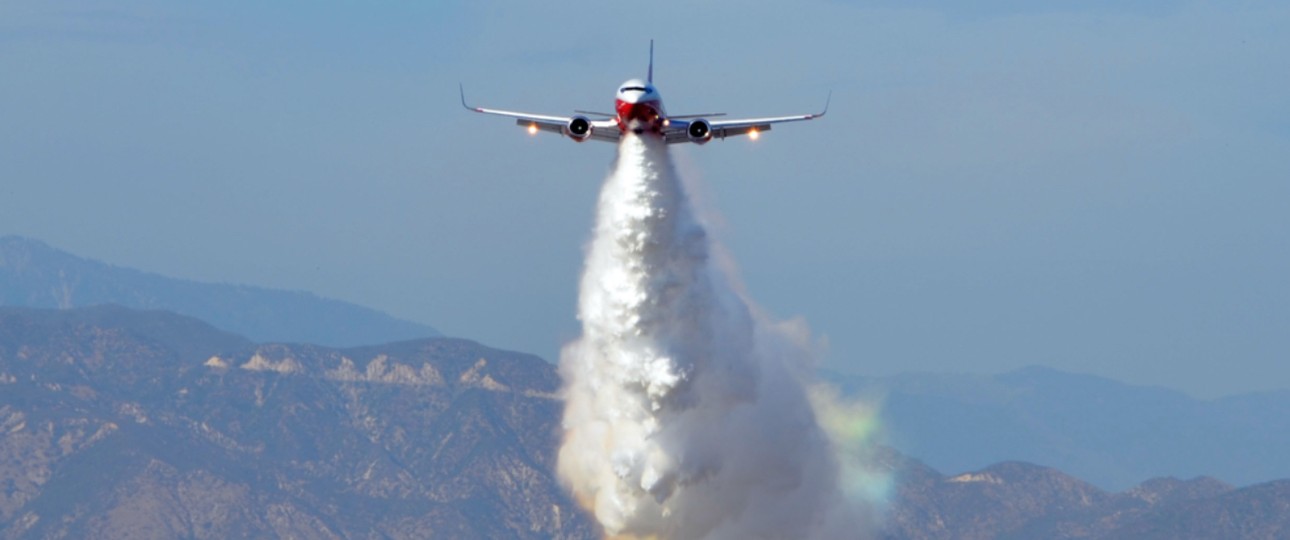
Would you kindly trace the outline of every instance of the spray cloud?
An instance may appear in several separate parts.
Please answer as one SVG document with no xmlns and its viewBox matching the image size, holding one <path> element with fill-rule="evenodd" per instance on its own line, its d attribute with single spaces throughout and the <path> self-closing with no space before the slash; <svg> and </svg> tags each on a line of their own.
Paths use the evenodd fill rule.
<svg viewBox="0 0 1290 540">
<path fill-rule="evenodd" d="M 838 438 L 817 421 L 824 400 L 808 391 L 805 383 L 811 376 L 810 354 L 792 325 L 774 325 L 753 311 L 712 260 L 709 236 L 695 215 L 662 140 L 628 135 L 620 144 L 617 162 L 601 193 L 596 224 L 580 287 L 579 312 L 584 334 L 562 351 L 561 369 L 566 385 L 565 436 L 558 463 L 560 477 L 612 537 L 687 539 L 800 538 L 863 538 L 875 522 L 875 507 L 846 486 L 854 468 L 840 461 Z"/>
</svg>

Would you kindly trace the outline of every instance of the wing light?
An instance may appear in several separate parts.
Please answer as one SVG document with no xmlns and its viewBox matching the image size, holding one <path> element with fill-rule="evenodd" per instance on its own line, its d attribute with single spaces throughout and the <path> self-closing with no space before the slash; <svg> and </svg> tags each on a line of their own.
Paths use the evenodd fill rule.
<svg viewBox="0 0 1290 540">
<path fill-rule="evenodd" d="M 527 130 L 530 135 L 536 135 L 539 129 L 536 123 L 532 123 L 534 124 L 530 124 Z"/>
<path fill-rule="evenodd" d="M 749 138 L 752 140 L 756 140 L 758 139 L 760 134 L 758 130 L 756 129 L 751 129 L 748 133 Z"/>
</svg>

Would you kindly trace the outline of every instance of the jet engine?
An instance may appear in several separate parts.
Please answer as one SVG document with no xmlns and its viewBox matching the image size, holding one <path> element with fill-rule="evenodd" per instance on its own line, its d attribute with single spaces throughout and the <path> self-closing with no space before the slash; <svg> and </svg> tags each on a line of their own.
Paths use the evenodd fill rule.
<svg viewBox="0 0 1290 540">
<path fill-rule="evenodd" d="M 591 136 L 593 128 L 589 119 L 583 116 L 576 116 L 571 118 L 564 130 L 564 134 L 568 136 L 577 142 L 582 142 L 586 140 Z"/>
<path fill-rule="evenodd" d="M 691 142 L 698 144 L 703 144 L 711 140 L 713 136 L 710 123 L 704 119 L 697 119 L 690 123 L 687 130 Z"/>
</svg>

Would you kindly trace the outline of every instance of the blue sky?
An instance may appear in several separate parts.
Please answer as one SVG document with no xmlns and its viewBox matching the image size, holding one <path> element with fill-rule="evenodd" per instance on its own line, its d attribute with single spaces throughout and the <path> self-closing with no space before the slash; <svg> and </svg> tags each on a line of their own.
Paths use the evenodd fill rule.
<svg viewBox="0 0 1290 540">
<path fill-rule="evenodd" d="M 834 106 L 820 122 L 783 126 L 756 142 L 733 140 L 677 151 L 753 299 L 774 315 L 804 318 L 824 343 L 825 367 L 870 375 L 914 371 L 997 372 L 1033 363 L 1212 396 L 1290 386 L 1290 151 L 1290 8 L 1275 2 L 1015 2 L 859 1 L 610 3 L 332 2 L 225 3 L 21 1 L 0 4 L 0 234 L 29 235 L 80 255 L 178 277 L 306 290 L 371 306 L 489 344 L 551 356 L 579 330 L 574 314 L 577 278 L 597 191 L 615 151 L 607 145 L 528 136 L 506 121 L 460 110 L 456 84 L 480 105 L 554 113 L 609 109 L 616 84 L 644 73 L 649 38 L 657 39 L 657 82 L 670 113 L 725 112 L 738 116 L 811 112 L 832 89 Z"/>
</svg>

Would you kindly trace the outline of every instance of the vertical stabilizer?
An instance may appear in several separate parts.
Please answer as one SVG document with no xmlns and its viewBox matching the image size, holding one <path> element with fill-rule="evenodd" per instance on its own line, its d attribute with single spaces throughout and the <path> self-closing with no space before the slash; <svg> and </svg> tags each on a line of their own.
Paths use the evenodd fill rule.
<svg viewBox="0 0 1290 540">
<path fill-rule="evenodd" d="M 652 84 L 653 68 L 653 58 L 654 42 L 652 38 L 650 41 L 650 58 L 648 71 L 647 76 L 647 83 Z"/>
</svg>

